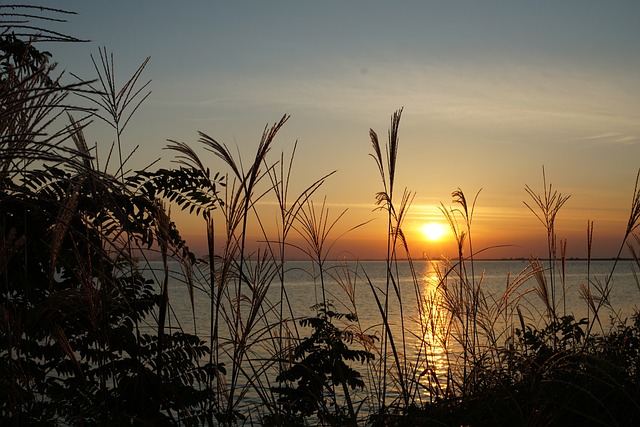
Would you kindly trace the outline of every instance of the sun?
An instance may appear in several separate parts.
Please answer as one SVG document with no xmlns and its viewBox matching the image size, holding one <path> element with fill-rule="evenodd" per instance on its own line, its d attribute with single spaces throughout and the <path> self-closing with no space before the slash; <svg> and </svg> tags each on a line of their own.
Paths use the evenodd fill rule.
<svg viewBox="0 0 640 427">
<path fill-rule="evenodd" d="M 447 231 L 446 227 L 443 224 L 435 222 L 426 223 L 420 227 L 420 230 L 426 239 L 430 241 L 438 241 L 442 239 L 446 235 Z"/>
</svg>

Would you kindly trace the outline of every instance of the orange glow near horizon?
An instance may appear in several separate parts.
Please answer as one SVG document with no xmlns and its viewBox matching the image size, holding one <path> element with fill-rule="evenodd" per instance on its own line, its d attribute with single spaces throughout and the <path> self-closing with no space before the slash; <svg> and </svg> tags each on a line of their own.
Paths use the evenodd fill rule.
<svg viewBox="0 0 640 427">
<path fill-rule="evenodd" d="M 517 208 L 485 206 L 480 203 L 471 232 L 473 247 L 469 247 L 469 236 L 465 237 L 464 255 L 468 255 L 472 248 L 476 257 L 489 259 L 543 257 L 547 255 L 546 232 L 535 216 L 524 207 Z M 374 259 L 384 259 L 387 255 L 387 236 L 385 219 L 360 205 L 352 207 L 330 235 L 326 247 L 330 259 L 352 258 L 365 260 Z M 596 210 L 591 211 L 581 206 L 579 210 L 571 207 L 563 209 L 557 223 L 558 236 L 568 240 L 568 256 L 582 258 L 587 257 L 586 218 L 596 218 L 592 256 L 598 258 L 613 257 L 620 246 L 620 236 L 626 225 L 626 210 L 621 209 L 617 217 L 607 211 L 603 213 Z M 452 259 L 459 255 L 453 232 L 433 204 L 416 205 L 412 209 L 403 228 L 410 251 L 410 256 L 414 258 L 439 259 Z M 202 218 L 172 206 L 171 215 L 190 248 L 199 256 L 207 252 L 205 222 Z M 265 209 L 261 212 L 263 223 L 272 242 L 277 239 L 277 221 L 272 219 L 271 205 L 260 205 Z M 266 241 L 260 230 L 254 223 L 250 222 L 247 237 L 248 250 L 254 251 Z M 221 246 L 224 238 L 224 220 L 219 216 L 216 225 L 216 247 Z M 289 245 L 285 256 L 290 259 L 306 259 L 305 253 Z M 305 248 L 306 243 L 294 232 L 288 236 L 288 242 Z M 360 223 L 365 224 L 350 231 L 349 226 Z M 337 210 L 345 205 L 337 205 Z M 373 215 L 375 220 L 368 222 Z"/>
</svg>

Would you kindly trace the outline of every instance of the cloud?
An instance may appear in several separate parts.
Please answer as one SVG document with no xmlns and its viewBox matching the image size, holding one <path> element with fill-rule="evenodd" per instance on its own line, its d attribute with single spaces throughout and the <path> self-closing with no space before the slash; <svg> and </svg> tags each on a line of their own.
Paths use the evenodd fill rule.
<svg viewBox="0 0 640 427">
<path fill-rule="evenodd" d="M 279 70 L 271 75 L 253 71 L 217 78 L 218 84 L 197 85 L 201 88 L 209 87 L 210 98 L 204 97 L 201 89 L 198 105 L 229 108 L 278 108 L 289 111 L 305 110 L 328 115 L 349 115 L 355 119 L 381 113 L 388 114 L 390 109 L 405 105 L 405 115 L 418 115 L 447 122 L 466 121 L 484 125 L 570 119 L 574 122 L 603 119 L 626 123 L 637 118 L 629 116 L 628 111 L 637 111 L 637 101 L 630 93 L 624 79 L 615 81 L 604 76 L 558 67 L 553 72 L 543 67 L 504 64 L 499 65 L 453 63 L 445 64 L 422 64 L 410 61 L 404 63 L 368 61 L 356 58 L 351 59 L 335 58 L 327 63 L 298 66 L 295 71 Z"/>
<path fill-rule="evenodd" d="M 640 143 L 640 136 L 636 134 L 607 133 L 603 134 L 600 134 L 582 137 L 575 140 L 581 142 L 588 142 L 592 143 L 596 145 L 634 145 Z"/>
</svg>

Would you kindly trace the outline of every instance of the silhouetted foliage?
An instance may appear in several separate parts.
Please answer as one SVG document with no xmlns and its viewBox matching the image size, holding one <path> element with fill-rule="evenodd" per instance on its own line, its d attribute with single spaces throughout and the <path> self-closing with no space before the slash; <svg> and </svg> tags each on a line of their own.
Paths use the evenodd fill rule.
<svg viewBox="0 0 640 427">
<path fill-rule="evenodd" d="M 211 379 L 224 372 L 223 366 L 201 363 L 211 351 L 197 336 L 179 331 L 161 334 L 152 321 L 161 304 L 158 284 L 142 275 L 136 257 L 155 245 L 167 247 L 185 259 L 195 260 L 172 222 L 162 225 L 158 200 L 146 192 L 133 192 L 145 178 L 135 176 L 118 179 L 95 169 L 77 122 L 53 139 L 42 133 L 54 122 L 41 119 L 48 114 L 58 117 L 64 108 L 61 102 L 70 89 L 55 84 L 50 78 L 49 54 L 36 49 L 30 40 L 23 41 L 12 34 L 4 34 L 0 44 L 2 112 L 2 179 L 0 183 L 0 403 L 0 425 L 66 425 L 201 424 L 213 414 L 205 402 L 212 397 Z M 57 93 L 53 97 L 42 98 L 42 86 L 56 86 L 46 93 Z M 66 144 L 72 138 L 75 148 Z"/>
<path fill-rule="evenodd" d="M 354 390 L 365 386 L 360 373 L 351 367 L 348 362 L 366 363 L 374 359 L 374 355 L 369 351 L 349 348 L 354 342 L 354 335 L 346 330 L 342 330 L 333 324 L 333 320 L 343 318 L 352 322 L 358 319 L 352 314 L 335 312 L 331 303 L 314 306 L 317 311 L 316 317 L 307 317 L 300 320 L 301 326 L 312 328 L 311 336 L 302 339 L 293 352 L 293 365 L 277 376 L 276 381 L 296 384 L 273 388 L 280 396 L 279 401 L 291 418 L 302 424 L 303 418 L 314 414 L 333 425 L 355 421 L 352 404 L 349 395 L 349 389 Z M 343 407 L 337 403 L 338 398 L 334 386 L 341 386 L 348 407 Z"/>
</svg>

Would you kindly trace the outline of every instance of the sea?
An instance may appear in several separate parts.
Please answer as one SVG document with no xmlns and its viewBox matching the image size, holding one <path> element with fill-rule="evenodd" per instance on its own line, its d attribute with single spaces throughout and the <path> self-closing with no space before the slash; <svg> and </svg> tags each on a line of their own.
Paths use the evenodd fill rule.
<svg viewBox="0 0 640 427">
<path fill-rule="evenodd" d="M 399 261 L 390 269 L 393 280 L 387 289 L 388 273 L 386 261 L 325 261 L 321 269 L 317 263 L 306 261 L 285 261 L 283 279 L 277 275 L 274 268 L 265 273 L 255 273 L 256 268 L 250 264 L 246 267 L 253 280 L 266 290 L 265 305 L 277 305 L 285 293 L 288 307 L 286 315 L 297 318 L 314 315 L 317 304 L 326 301 L 333 305 L 335 312 L 356 314 L 364 328 L 380 324 L 380 310 L 373 291 L 383 305 L 388 290 L 391 312 L 400 310 L 398 298 L 408 317 L 415 315 L 415 302 L 444 280 L 454 287 L 460 280 L 460 267 L 450 262 L 426 260 Z M 601 291 L 608 291 L 601 313 L 605 321 L 611 317 L 621 320 L 630 319 L 640 305 L 640 289 L 637 263 L 632 260 L 568 260 L 554 264 L 541 259 L 539 266 L 546 282 L 550 300 L 553 293 L 557 315 L 571 315 L 578 319 L 591 317 L 584 296 L 584 288 L 588 289 L 596 301 L 601 299 Z M 478 260 L 464 264 L 464 279 L 483 292 L 487 299 L 501 299 L 509 289 L 513 301 L 529 314 L 526 318 L 533 323 L 543 321 L 545 306 L 539 295 L 540 283 L 528 259 L 513 260 Z M 174 320 L 191 332 L 209 335 L 210 303 L 211 288 L 208 282 L 208 267 L 199 267 L 191 274 L 193 286 L 190 293 L 184 268 L 177 262 L 170 262 L 169 296 Z M 151 261 L 144 272 L 146 276 L 160 282 L 163 265 L 158 261 Z M 241 293 L 247 295 L 253 294 L 249 285 Z M 416 289 L 423 294 L 416 297 Z M 229 297 L 234 298 L 235 289 Z"/>
<path fill-rule="evenodd" d="M 423 360 L 423 366 L 436 366 L 434 375 L 445 380 L 454 360 L 449 352 L 462 344 L 465 335 L 475 327 L 481 337 L 491 330 L 496 344 L 507 345 L 514 342 L 515 328 L 544 326 L 552 309 L 559 316 L 571 316 L 575 319 L 588 319 L 594 326 L 592 333 L 604 332 L 614 324 L 630 323 L 640 304 L 638 265 L 634 260 L 570 260 L 554 262 L 542 260 L 534 264 L 527 259 L 514 260 L 479 260 L 462 264 L 427 260 L 399 261 L 388 268 L 386 261 L 327 261 L 321 266 L 311 261 L 287 261 L 280 276 L 275 265 L 248 262 L 244 267 L 247 279 L 241 284 L 239 295 L 237 284 L 229 287 L 223 298 L 219 321 L 219 332 L 222 341 L 228 341 L 221 354 L 221 361 L 230 354 L 235 330 L 247 328 L 245 345 L 254 346 L 247 355 L 255 360 L 267 360 L 277 352 L 268 345 L 273 336 L 281 336 L 287 331 L 292 335 L 309 336 L 310 330 L 301 326 L 300 319 L 317 315 L 318 304 L 327 303 L 334 316 L 334 324 L 357 335 L 376 337 L 374 353 L 392 363 L 389 347 L 386 355 L 380 345 L 386 333 L 395 336 L 396 351 L 407 361 Z M 171 306 L 170 327 L 197 334 L 206 340 L 211 330 L 211 287 L 208 280 L 208 266 L 200 267 L 187 274 L 178 262 L 170 262 L 169 298 Z M 446 314 L 452 310 L 459 316 L 465 310 L 441 298 L 445 287 L 451 300 L 462 294 L 466 300 L 473 300 L 483 315 L 471 318 L 475 325 L 453 320 Z M 162 268 L 161 262 L 151 262 L 144 274 L 160 283 Z M 260 400 L 248 382 L 243 382 L 247 389 L 244 395 L 248 402 L 258 405 Z M 231 308 L 239 299 L 241 315 L 238 322 Z M 358 320 L 346 320 L 345 313 L 355 313 Z M 252 299 L 263 302 L 252 311 Z M 280 318 L 286 323 L 287 329 L 278 328 Z M 266 382 L 272 381 L 277 373 L 272 370 Z M 598 317 L 594 317 L 593 307 L 598 308 Z M 191 276 L 192 287 L 188 285 L 187 276 Z M 435 393 L 426 383 L 423 388 Z"/>
</svg>

